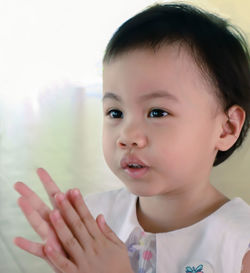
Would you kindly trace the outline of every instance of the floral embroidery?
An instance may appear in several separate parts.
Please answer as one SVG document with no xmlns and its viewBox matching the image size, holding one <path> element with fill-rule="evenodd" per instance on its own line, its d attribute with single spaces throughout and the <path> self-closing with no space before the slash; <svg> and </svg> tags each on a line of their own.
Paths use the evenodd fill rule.
<svg viewBox="0 0 250 273">
<path fill-rule="evenodd" d="M 196 269 L 193 265 L 193 267 L 187 266 L 186 269 L 186 273 L 203 273 L 202 268 L 203 270 L 203 265 L 199 265 Z"/>
<path fill-rule="evenodd" d="M 153 255 L 151 251 L 147 250 L 143 252 L 143 259 L 146 260 L 150 260 L 151 259 Z"/>
<path fill-rule="evenodd" d="M 156 235 L 154 234 L 146 234 L 141 228 L 137 227 L 131 232 L 126 242 L 127 247 L 130 260 L 133 271 L 137 273 L 156 273 Z"/>
</svg>

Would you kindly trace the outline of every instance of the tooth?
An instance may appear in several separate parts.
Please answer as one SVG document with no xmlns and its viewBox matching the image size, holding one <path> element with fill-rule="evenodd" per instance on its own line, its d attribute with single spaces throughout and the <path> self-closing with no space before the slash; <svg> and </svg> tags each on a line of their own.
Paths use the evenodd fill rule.
<svg viewBox="0 0 250 273">
<path fill-rule="evenodd" d="M 132 164 L 129 164 L 129 167 L 137 168 L 141 168 L 144 167 L 138 164 L 134 164 L 136 163 Z"/>
</svg>

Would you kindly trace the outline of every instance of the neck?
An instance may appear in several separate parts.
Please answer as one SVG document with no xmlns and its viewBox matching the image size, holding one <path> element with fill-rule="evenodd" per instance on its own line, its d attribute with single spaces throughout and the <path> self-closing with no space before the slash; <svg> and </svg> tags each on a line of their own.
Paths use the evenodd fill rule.
<svg viewBox="0 0 250 273">
<path fill-rule="evenodd" d="M 180 193 L 169 194 L 147 197 L 139 197 L 137 204 L 137 215 L 139 223 L 146 232 L 156 233 L 172 231 L 192 225 L 208 216 L 230 200 L 217 190 L 210 184 L 198 189 L 190 191 L 184 191 Z"/>
</svg>

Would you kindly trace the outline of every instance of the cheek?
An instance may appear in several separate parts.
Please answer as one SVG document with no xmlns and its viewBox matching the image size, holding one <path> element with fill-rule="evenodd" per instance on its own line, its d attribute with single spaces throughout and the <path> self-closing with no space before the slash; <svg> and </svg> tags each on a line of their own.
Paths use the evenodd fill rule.
<svg viewBox="0 0 250 273">
<path fill-rule="evenodd" d="M 159 165 L 160 164 L 164 166 L 164 161 L 169 166 L 173 166 L 178 165 L 187 161 L 189 157 L 193 154 L 195 145 L 197 143 L 197 139 L 194 135 L 194 130 L 191 129 L 190 126 L 182 125 L 184 126 L 169 126 L 167 130 L 163 130 L 152 136 L 152 138 L 158 141 L 154 141 L 154 149 L 156 157 L 156 160 L 160 159 Z"/>
<path fill-rule="evenodd" d="M 204 127 L 203 125 L 197 126 L 192 125 L 188 126 L 183 125 L 181 130 L 175 130 L 174 133 L 168 131 L 168 133 L 159 138 L 158 138 L 156 150 L 160 160 L 159 165 L 160 163 L 163 168 L 165 164 L 160 162 L 165 162 L 167 166 L 169 166 L 172 171 L 181 169 L 183 173 L 188 172 L 189 169 L 193 169 L 203 165 L 210 161 L 212 154 L 213 149 L 212 140 L 212 130 L 208 124 Z"/>
<path fill-rule="evenodd" d="M 114 135 L 111 133 L 112 131 L 104 127 L 103 130 L 102 141 L 102 145 L 104 157 L 107 163 L 108 163 L 113 156 L 114 152 L 115 145 L 114 141 Z"/>
<path fill-rule="evenodd" d="M 176 161 L 178 157 L 179 143 L 180 142 L 176 136 L 176 134 L 173 134 L 171 130 L 153 130 L 152 129 L 150 137 L 151 141 L 152 148 L 151 146 L 152 151 L 151 155 L 153 158 L 152 157 L 152 162 L 157 162 L 158 166 L 163 168 L 167 165 L 168 166 L 173 164 L 171 163 Z"/>
</svg>

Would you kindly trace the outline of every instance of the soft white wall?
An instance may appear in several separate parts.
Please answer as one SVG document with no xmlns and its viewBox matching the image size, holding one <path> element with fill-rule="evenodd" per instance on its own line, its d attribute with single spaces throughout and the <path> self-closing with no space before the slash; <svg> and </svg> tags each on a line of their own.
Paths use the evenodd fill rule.
<svg viewBox="0 0 250 273">
<path fill-rule="evenodd" d="M 150 4 L 165 1 L 142 0 L 133 0 L 119 1 L 115 0 L 97 1 L 75 0 L 1 0 L 0 5 L 0 87 L 0 96 L 13 103 L 21 100 L 26 96 L 35 98 L 38 92 L 42 92 L 44 87 L 54 83 L 70 82 L 79 85 L 87 85 L 101 81 L 101 61 L 105 47 L 111 36 L 121 23 Z M 190 2 L 217 12 L 230 19 L 250 35 L 250 18 L 248 12 L 250 8 L 250 0 L 241 0 L 237 1 L 231 0 L 190 0 Z"/>
<path fill-rule="evenodd" d="M 73 84 L 82 85 L 86 85 L 101 81 L 101 71 L 102 73 L 101 61 L 105 46 L 112 34 L 121 23 L 149 4 L 155 1 L 143 0 L 135 0 L 117 1 L 113 0 L 99 1 L 71 0 L 9 0 L 7 1 L 0 1 L 0 76 L 0 91 L 1 97 L 13 104 L 22 101 L 24 97 L 30 97 L 35 98 L 39 92 L 42 92 L 43 88 L 53 83 L 69 82 Z"/>
</svg>

